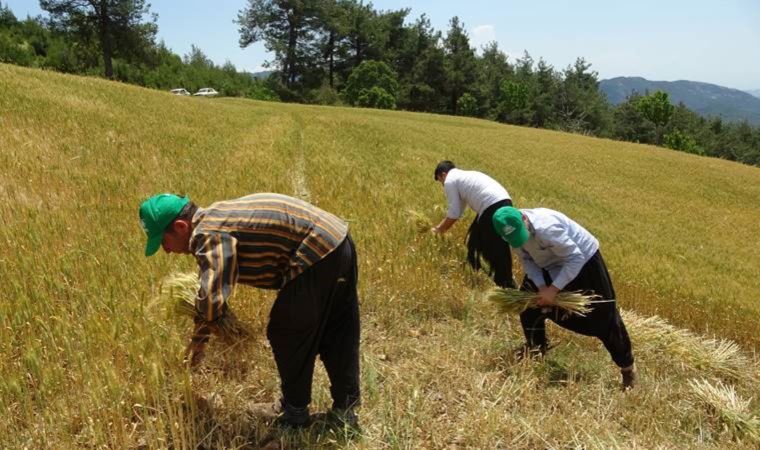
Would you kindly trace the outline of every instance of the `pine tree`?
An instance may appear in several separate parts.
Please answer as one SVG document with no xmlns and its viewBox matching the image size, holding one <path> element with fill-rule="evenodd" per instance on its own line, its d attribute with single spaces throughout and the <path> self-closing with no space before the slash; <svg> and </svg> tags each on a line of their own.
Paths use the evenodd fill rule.
<svg viewBox="0 0 760 450">
<path fill-rule="evenodd" d="M 498 99 L 500 95 L 501 81 L 513 74 L 513 70 L 508 61 L 507 55 L 500 50 L 497 43 L 492 41 L 487 44 L 483 49 L 482 55 L 478 60 L 478 66 L 477 95 L 480 105 L 480 115 L 492 119 L 496 119 L 498 115 Z"/>
<path fill-rule="evenodd" d="M 309 50 L 309 44 L 313 38 L 318 21 L 318 0 L 248 0 L 247 7 L 239 11 L 236 22 L 239 26 L 240 39 L 239 43 L 242 48 L 263 40 L 266 50 L 274 52 L 276 61 L 280 69 L 281 79 L 284 85 L 289 88 L 293 87 L 303 73 L 304 67 L 311 62 L 312 58 Z"/>
<path fill-rule="evenodd" d="M 40 0 L 40 7 L 50 13 L 51 21 L 64 29 L 71 31 L 73 35 L 85 39 L 91 34 L 97 36 L 103 59 L 104 73 L 107 78 L 113 78 L 113 64 L 112 60 L 115 55 L 131 56 L 142 52 L 148 47 L 152 47 L 157 29 L 155 24 L 156 16 L 152 15 L 152 20 L 144 24 L 143 19 L 149 13 L 149 5 L 143 0 Z"/>
<path fill-rule="evenodd" d="M 400 107 L 416 111 L 441 112 L 446 108 L 442 105 L 442 99 L 445 94 L 445 87 L 446 79 L 443 50 L 440 46 L 441 34 L 433 29 L 428 18 L 423 13 L 407 33 L 405 44 L 397 59 L 397 72 L 400 77 L 400 90 L 398 103 Z"/>
<path fill-rule="evenodd" d="M 470 47 L 468 35 L 464 29 L 464 24 L 460 23 L 459 18 L 455 16 L 451 19 L 449 32 L 444 40 L 444 47 L 447 88 L 447 92 L 449 99 L 449 111 L 456 115 L 458 111 L 457 101 L 461 95 L 474 90 L 476 79 L 476 69 L 477 65 L 474 50 Z"/>
</svg>

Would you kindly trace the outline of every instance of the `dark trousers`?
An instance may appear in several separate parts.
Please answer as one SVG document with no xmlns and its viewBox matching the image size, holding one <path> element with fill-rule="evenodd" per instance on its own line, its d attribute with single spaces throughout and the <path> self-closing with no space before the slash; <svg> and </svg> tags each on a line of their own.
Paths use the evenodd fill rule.
<svg viewBox="0 0 760 450">
<path fill-rule="evenodd" d="M 492 218 L 495 211 L 503 206 L 512 206 L 512 201 L 507 199 L 497 202 L 490 206 L 478 217 L 472 223 L 467 233 L 468 262 L 474 270 L 482 269 L 481 258 L 486 261 L 489 267 L 488 273 L 499 287 L 506 288 L 515 288 L 512 272 L 512 258 L 510 246 L 495 231 L 492 224 Z"/>
<path fill-rule="evenodd" d="M 320 355 L 329 377 L 334 408 L 344 409 L 357 405 L 360 397 L 359 372 L 359 346 L 360 326 L 357 287 L 358 274 L 356 253 L 353 242 L 349 235 L 334 251 L 291 281 L 280 290 L 271 310 L 267 333 L 281 380 L 281 386 L 284 403 L 295 408 L 305 408 L 311 402 L 311 387 L 316 356 Z"/>
<path fill-rule="evenodd" d="M 531 346 L 547 347 L 545 324 L 547 318 L 564 328 L 583 335 L 596 337 L 600 339 L 616 364 L 622 368 L 632 365 L 634 361 L 630 340 L 615 301 L 592 304 L 592 311 L 584 317 L 569 313 L 559 308 L 553 306 L 547 314 L 539 308 L 530 308 L 524 311 L 520 317 L 527 344 Z M 614 300 L 616 296 L 605 264 L 600 251 L 597 251 L 593 257 L 585 264 L 577 277 L 564 288 L 565 291 L 581 291 L 585 294 L 595 294 L 601 296 L 600 300 Z M 525 276 L 521 290 L 536 292 L 536 285 Z M 552 284 L 549 273 L 543 270 L 544 280 L 547 285 Z"/>
</svg>

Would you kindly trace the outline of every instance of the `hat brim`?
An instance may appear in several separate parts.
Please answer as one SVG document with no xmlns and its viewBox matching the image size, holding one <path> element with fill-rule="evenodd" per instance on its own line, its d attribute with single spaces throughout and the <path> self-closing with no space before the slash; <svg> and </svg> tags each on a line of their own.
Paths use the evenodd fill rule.
<svg viewBox="0 0 760 450">
<path fill-rule="evenodd" d="M 163 238 L 163 233 L 162 233 L 148 237 L 145 252 L 145 256 L 151 256 L 157 252 L 161 246 Z"/>
<path fill-rule="evenodd" d="M 504 238 L 512 248 L 517 248 L 522 247 L 526 243 L 529 238 L 529 232 L 525 226 L 521 226 L 512 233 Z"/>
</svg>

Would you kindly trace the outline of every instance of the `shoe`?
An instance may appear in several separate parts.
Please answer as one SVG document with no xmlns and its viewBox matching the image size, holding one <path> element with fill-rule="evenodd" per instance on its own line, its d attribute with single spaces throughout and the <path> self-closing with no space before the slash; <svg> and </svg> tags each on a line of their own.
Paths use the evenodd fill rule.
<svg viewBox="0 0 760 450">
<path fill-rule="evenodd" d="M 280 403 L 282 412 L 282 415 L 275 420 L 278 425 L 293 428 L 303 428 L 308 427 L 311 423 L 311 419 L 308 405 L 304 407 L 296 407 L 286 403 L 284 399 L 280 399 Z"/>
<path fill-rule="evenodd" d="M 343 409 L 337 408 L 333 408 L 323 416 L 325 426 L 334 433 L 348 439 L 354 439 L 362 434 L 362 430 L 359 424 L 358 416 L 354 408 Z"/>
<path fill-rule="evenodd" d="M 358 430 L 359 426 L 358 416 L 356 413 L 354 408 L 342 409 L 338 408 L 334 408 L 329 411 L 328 419 L 331 423 L 341 428 L 348 428 Z"/>
<path fill-rule="evenodd" d="M 282 408 L 280 402 L 269 402 L 267 403 L 250 403 L 247 407 L 247 411 L 253 416 L 261 420 L 268 421 L 275 421 L 282 413 Z"/>
<path fill-rule="evenodd" d="M 634 364 L 630 366 L 621 370 L 622 380 L 622 385 L 624 390 L 632 389 L 635 385 L 637 380 L 637 371 Z"/>
</svg>

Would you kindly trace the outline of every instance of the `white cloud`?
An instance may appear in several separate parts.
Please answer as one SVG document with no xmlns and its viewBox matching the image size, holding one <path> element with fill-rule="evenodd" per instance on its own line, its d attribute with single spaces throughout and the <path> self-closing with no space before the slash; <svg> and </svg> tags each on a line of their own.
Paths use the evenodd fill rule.
<svg viewBox="0 0 760 450">
<path fill-rule="evenodd" d="M 491 41 L 495 41 L 496 39 L 495 26 L 486 24 L 474 27 L 471 32 L 470 41 L 471 46 L 475 48 L 479 53 L 482 46 L 486 44 Z"/>
</svg>

